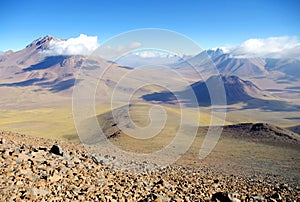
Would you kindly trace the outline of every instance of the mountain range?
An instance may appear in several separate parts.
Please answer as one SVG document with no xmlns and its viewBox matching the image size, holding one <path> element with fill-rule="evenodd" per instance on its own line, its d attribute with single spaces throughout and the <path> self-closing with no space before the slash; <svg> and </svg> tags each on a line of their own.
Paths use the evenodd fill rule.
<svg viewBox="0 0 300 202">
<path fill-rule="evenodd" d="M 240 102 L 246 102 L 254 98 L 262 100 L 270 100 L 279 95 L 284 98 L 300 98 L 300 92 L 298 87 L 300 82 L 300 60 L 288 58 L 284 59 L 256 58 L 235 58 L 230 53 L 226 53 L 221 49 L 213 49 L 204 51 L 194 56 L 184 56 L 186 57 L 172 56 L 157 57 L 144 58 L 143 62 L 147 65 L 152 63 L 154 65 L 159 62 L 166 65 L 184 75 L 191 84 L 192 89 L 196 92 L 199 103 L 209 103 L 209 95 L 205 82 L 209 82 L 213 80 L 214 72 L 210 72 L 208 65 L 214 64 L 222 76 L 226 92 L 227 100 L 227 104 L 234 104 Z M 94 64 L 94 68 L 103 68 L 109 66 L 110 72 L 104 80 L 99 82 L 109 88 L 113 88 L 117 83 L 121 75 L 131 71 L 133 67 L 128 67 L 130 61 L 141 62 L 139 55 L 133 55 L 122 58 L 119 62 L 124 64 L 118 64 L 118 63 L 99 58 L 88 58 L 88 56 L 76 55 L 58 55 L 52 56 L 47 54 L 47 50 L 51 41 L 61 41 L 49 35 L 41 38 L 34 41 L 23 49 L 16 52 L 9 51 L 0 56 L 0 76 L 1 80 L 0 87 L 21 87 L 36 86 L 35 91 L 49 91 L 52 93 L 67 93 L 69 96 L 74 84 L 78 71 L 83 64 L 89 63 Z M 141 97 L 145 100 L 159 96 L 161 101 L 167 98 L 165 92 L 148 91 Z M 199 80 L 199 76 L 194 77 L 195 73 L 189 69 L 191 64 L 202 74 L 208 74 L 207 80 Z M 207 56 L 211 59 L 207 61 Z"/>
<path fill-rule="evenodd" d="M 300 107 L 300 81 L 298 71 L 300 62 L 296 59 L 240 58 L 233 57 L 229 52 L 225 52 L 221 49 L 207 50 L 193 56 L 163 55 L 154 54 L 155 57 L 146 57 L 142 54 L 138 54 L 126 56 L 116 61 L 111 61 L 98 57 L 91 57 L 84 55 L 49 55 L 48 49 L 53 41 L 63 41 L 50 36 L 45 36 L 34 41 L 21 50 L 16 52 L 8 51 L 0 56 L 0 110 L 4 113 L 0 119 L 0 124 L 2 129 L 31 133 L 45 137 L 45 129 L 51 138 L 57 137 L 64 138 L 77 137 L 72 118 L 72 95 L 75 83 L 81 83 L 82 81 L 79 74 L 83 74 L 91 84 L 97 82 L 95 98 L 97 116 L 101 118 L 103 113 L 108 113 L 112 106 L 107 104 L 110 100 L 112 93 L 117 96 L 117 103 L 121 104 L 113 107 L 121 107 L 130 95 L 130 102 L 154 105 L 158 104 L 165 105 L 171 113 L 178 111 L 178 102 L 175 95 L 179 97 L 192 119 L 194 115 L 191 111 L 196 107 L 200 107 L 202 115 L 199 126 L 208 126 L 211 122 L 211 91 L 215 97 L 214 104 L 223 109 L 223 105 L 227 103 L 226 112 L 226 124 L 235 124 L 243 122 L 267 122 L 284 127 L 288 127 L 297 133 Z M 151 63 L 155 66 L 161 63 L 164 68 L 151 68 Z M 218 90 L 220 81 L 224 88 L 224 93 Z M 135 61 L 138 66 L 130 66 L 130 60 Z M 217 76 L 212 67 L 216 67 L 220 74 Z M 196 100 L 190 98 L 191 89 L 195 96 Z M 219 93 L 223 93 L 225 100 L 218 98 Z M 140 68 L 140 63 L 150 67 Z M 178 79 L 177 74 L 183 75 L 183 79 Z M 98 72 L 105 73 L 99 78 Z M 141 108 L 132 108 L 138 112 Z M 134 112 L 140 117 L 140 113 Z M 172 92 L 167 90 L 172 88 Z M 138 91 L 135 86 L 139 87 Z"/>
<path fill-rule="evenodd" d="M 1 82 L 0 86 L 7 87 L 18 87 L 35 86 L 39 88 L 39 90 L 48 90 L 54 93 L 69 91 L 70 95 L 70 90 L 73 86 L 79 69 L 86 61 L 86 65 L 89 61 L 87 56 L 77 55 L 49 55 L 44 51 L 48 48 L 51 41 L 60 41 L 52 36 L 45 36 L 34 41 L 22 50 L 15 52 L 10 51 L 1 56 L 0 57 L 0 72 Z M 94 58 L 90 63 L 96 64 L 99 68 L 108 66 L 109 64 L 112 70 L 117 69 L 121 72 L 127 69 L 122 68 L 117 64 L 104 60 L 105 59 Z"/>
</svg>

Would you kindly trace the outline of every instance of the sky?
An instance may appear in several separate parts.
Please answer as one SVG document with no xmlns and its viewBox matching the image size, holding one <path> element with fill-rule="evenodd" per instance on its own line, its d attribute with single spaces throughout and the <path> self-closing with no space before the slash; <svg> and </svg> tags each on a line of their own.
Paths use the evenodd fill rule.
<svg viewBox="0 0 300 202">
<path fill-rule="evenodd" d="M 97 36 L 100 43 L 116 35 L 133 29 L 150 28 L 157 28 L 168 29 L 182 34 L 190 38 L 199 44 L 199 46 L 206 49 L 221 46 L 233 46 L 240 44 L 249 39 L 257 38 L 280 37 L 287 36 L 300 38 L 300 1 L 296 0 L 196 0 L 175 1 L 159 0 L 107 0 L 83 1 L 75 0 L 71 1 L 53 0 L 42 1 L 34 0 L 0 0 L 0 23 L 1 27 L 0 34 L 0 50 L 4 51 L 11 50 L 20 50 L 37 38 L 48 34 L 58 38 L 66 39 L 84 34 L 90 36 Z"/>
</svg>

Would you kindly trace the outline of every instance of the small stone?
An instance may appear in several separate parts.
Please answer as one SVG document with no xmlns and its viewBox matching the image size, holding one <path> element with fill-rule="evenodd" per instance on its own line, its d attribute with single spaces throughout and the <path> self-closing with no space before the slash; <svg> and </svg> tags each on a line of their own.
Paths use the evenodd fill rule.
<svg viewBox="0 0 300 202">
<path fill-rule="evenodd" d="M 212 201 L 218 201 L 216 200 L 223 202 L 231 202 L 230 198 L 229 198 L 227 193 L 222 192 L 218 192 L 214 194 L 213 193 L 211 200 Z"/>
<path fill-rule="evenodd" d="M 45 147 L 39 147 L 38 150 L 47 151 L 47 148 Z"/>
<path fill-rule="evenodd" d="M 98 159 L 94 156 L 92 154 L 91 158 L 96 165 L 99 165 L 99 163 Z"/>
<path fill-rule="evenodd" d="M 231 193 L 228 195 L 232 202 L 240 202 L 240 198 L 239 200 L 240 196 L 238 193 L 234 192 L 232 193 Z"/>
<path fill-rule="evenodd" d="M 49 191 L 41 189 L 33 188 L 26 190 L 29 191 L 27 192 L 35 196 L 40 195 L 45 195 L 49 193 Z"/>
<path fill-rule="evenodd" d="M 276 191 L 280 190 L 280 187 L 277 183 L 274 187 L 275 192 Z"/>
<path fill-rule="evenodd" d="M 214 182 L 215 183 L 219 183 L 219 179 L 215 179 Z"/>
<path fill-rule="evenodd" d="M 254 201 L 260 201 L 258 202 L 263 201 L 264 201 L 264 197 L 260 195 L 257 195 L 253 197 Z"/>
<path fill-rule="evenodd" d="M 53 145 L 49 152 L 54 154 L 57 155 L 63 156 L 64 152 L 63 151 L 59 145 Z"/>
<path fill-rule="evenodd" d="M 155 199 L 154 202 L 162 202 L 162 199 L 158 197 L 158 198 Z"/>
<path fill-rule="evenodd" d="M 43 174 L 42 174 L 40 175 L 40 179 L 48 180 L 46 179 L 48 178 L 47 175 Z"/>
<path fill-rule="evenodd" d="M 242 196 L 241 196 L 240 200 L 243 201 L 245 201 L 247 197 L 244 195 Z"/>
<path fill-rule="evenodd" d="M 287 189 L 289 187 L 288 184 L 281 184 L 280 187 L 282 189 Z"/>
<path fill-rule="evenodd" d="M 282 200 L 282 198 L 279 193 L 274 193 L 271 197 L 271 198 L 276 200 L 277 201 Z"/>
<path fill-rule="evenodd" d="M 101 165 L 106 165 L 104 164 L 108 163 L 109 160 L 107 159 L 102 159 L 99 161 Z"/>
<path fill-rule="evenodd" d="M 52 183 L 59 181 L 61 178 L 61 176 L 56 173 L 54 173 L 52 177 L 51 176 L 50 180 Z"/>
</svg>

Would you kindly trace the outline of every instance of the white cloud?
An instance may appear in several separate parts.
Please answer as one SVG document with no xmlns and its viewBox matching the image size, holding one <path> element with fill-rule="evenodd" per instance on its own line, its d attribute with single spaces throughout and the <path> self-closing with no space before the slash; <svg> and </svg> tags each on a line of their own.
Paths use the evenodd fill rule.
<svg viewBox="0 0 300 202">
<path fill-rule="evenodd" d="M 171 53 L 158 50 L 150 50 L 148 51 L 140 51 L 135 53 L 135 55 L 136 55 L 142 58 L 167 58 L 178 57 L 178 55 Z"/>
<path fill-rule="evenodd" d="M 253 57 L 276 58 L 300 58 L 300 43 L 297 37 L 284 36 L 282 37 L 271 37 L 263 39 L 251 39 L 247 40 L 232 50 L 231 54 L 235 57 L 243 58 L 244 57 Z"/>
<path fill-rule="evenodd" d="M 223 51 L 223 53 L 229 53 L 232 48 L 231 47 L 223 46 L 219 46 L 221 47 L 217 47 L 211 48 L 211 50 L 216 51 L 219 49 Z"/>
<path fill-rule="evenodd" d="M 132 42 L 131 44 L 127 45 L 120 45 L 116 47 L 106 46 L 99 46 L 99 48 L 93 53 L 95 56 L 99 56 L 106 59 L 115 59 L 126 54 L 131 51 L 136 49 L 142 46 L 143 45 L 139 42 Z"/>
<path fill-rule="evenodd" d="M 42 52 L 48 55 L 88 55 L 90 54 L 99 47 L 99 45 L 97 41 L 97 36 L 89 36 L 82 34 L 80 34 L 80 36 L 76 38 L 71 38 L 67 40 L 61 41 L 53 41 L 55 40 L 50 41 L 48 49 Z"/>
<path fill-rule="evenodd" d="M 139 52 L 135 54 L 143 58 L 152 58 L 161 57 L 161 54 L 157 52 L 146 51 L 140 52 Z"/>
</svg>

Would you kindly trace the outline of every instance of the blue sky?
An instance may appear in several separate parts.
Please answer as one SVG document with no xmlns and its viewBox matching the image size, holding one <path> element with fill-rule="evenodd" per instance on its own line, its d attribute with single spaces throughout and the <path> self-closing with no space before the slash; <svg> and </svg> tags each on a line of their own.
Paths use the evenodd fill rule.
<svg viewBox="0 0 300 202">
<path fill-rule="evenodd" d="M 139 0 L 83 1 L 76 0 L 70 1 L 46 1 L 22 0 L 18 1 L 10 0 L 0 0 L 0 22 L 1 26 L 0 37 L 0 50 L 6 51 L 7 49 L 18 50 L 23 48 L 36 38 L 49 34 L 59 38 L 65 38 L 76 37 L 82 33 L 87 35 L 98 36 L 99 43 L 115 35 L 129 30 L 143 28 L 158 28 L 169 29 L 183 34 L 197 42 L 201 47 L 206 48 L 227 45 L 236 45 L 250 38 L 265 38 L 273 36 L 295 36 L 299 38 L 300 34 L 300 1 L 296 0 L 272 0 L 268 1 L 258 0 L 210 0 L 178 1 L 156 0 L 147 1 L 145 0 Z"/>
</svg>

